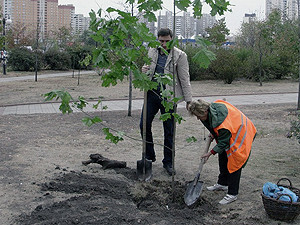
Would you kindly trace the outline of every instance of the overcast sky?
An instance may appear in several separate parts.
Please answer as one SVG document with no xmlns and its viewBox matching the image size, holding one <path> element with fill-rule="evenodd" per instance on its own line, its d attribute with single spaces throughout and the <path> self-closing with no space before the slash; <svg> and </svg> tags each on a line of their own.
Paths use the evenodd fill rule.
<svg viewBox="0 0 300 225">
<path fill-rule="evenodd" d="M 265 0 L 228 0 L 233 6 L 229 7 L 233 10 L 225 14 L 226 22 L 227 26 L 230 30 L 232 34 L 236 33 L 238 30 L 244 17 L 245 13 L 255 13 L 259 19 L 265 19 Z M 125 0 L 58 0 L 58 4 L 73 4 L 75 7 L 75 14 L 84 14 L 84 16 L 88 16 L 89 13 L 92 9 L 97 12 L 99 8 L 105 9 L 108 7 L 114 7 L 122 9 L 120 7 Z M 172 11 L 172 0 L 163 0 L 168 3 L 163 6 Z M 208 13 L 210 12 L 204 9 L 204 13 Z M 219 19 L 220 17 L 216 18 Z"/>
</svg>

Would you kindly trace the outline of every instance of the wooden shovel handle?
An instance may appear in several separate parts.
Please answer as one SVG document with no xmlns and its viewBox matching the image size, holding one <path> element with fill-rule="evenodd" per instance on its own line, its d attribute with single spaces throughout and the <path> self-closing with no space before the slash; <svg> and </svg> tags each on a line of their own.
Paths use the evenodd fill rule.
<svg viewBox="0 0 300 225">
<path fill-rule="evenodd" d="M 143 145 L 142 158 L 144 162 L 144 166 L 145 164 L 146 148 L 146 127 L 147 111 L 147 92 L 148 91 L 144 90 L 144 97 L 143 114 L 143 133 L 142 131 L 143 135 Z"/>
<path fill-rule="evenodd" d="M 208 136 L 205 147 L 204 154 L 208 152 L 210 145 L 213 139 L 210 134 L 209 136 L 208 134 Z M 205 162 L 204 158 L 201 158 L 198 171 L 199 171 L 199 175 L 201 173 L 203 165 L 205 164 Z"/>
</svg>

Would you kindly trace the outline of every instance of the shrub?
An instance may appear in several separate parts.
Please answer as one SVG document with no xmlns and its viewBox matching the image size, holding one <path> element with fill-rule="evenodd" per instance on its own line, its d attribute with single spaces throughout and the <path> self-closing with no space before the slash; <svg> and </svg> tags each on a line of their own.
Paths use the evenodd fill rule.
<svg viewBox="0 0 300 225">
<path fill-rule="evenodd" d="M 35 70 L 36 62 L 36 57 L 38 57 L 38 69 L 39 71 L 43 64 L 43 55 L 44 54 L 40 53 L 36 55 L 35 52 L 23 47 L 19 48 L 15 48 L 10 51 L 8 61 L 8 65 L 12 70 L 17 71 L 31 71 Z"/>
<path fill-rule="evenodd" d="M 217 51 L 217 55 L 216 60 L 215 60 L 211 63 L 210 68 L 218 79 L 222 79 L 225 83 L 230 84 L 238 77 L 242 66 L 241 62 L 235 53 L 234 50 L 228 49 L 218 49 Z"/>
<path fill-rule="evenodd" d="M 71 59 L 68 53 L 67 52 L 63 52 L 53 48 L 54 49 L 50 49 L 46 52 L 45 53 L 45 61 L 46 67 L 47 69 L 56 70 L 66 70 L 71 68 Z"/>
<path fill-rule="evenodd" d="M 91 47 L 87 46 L 75 45 L 76 46 L 72 46 L 67 49 L 67 52 L 70 57 L 71 61 L 71 68 L 74 69 L 91 69 L 93 65 L 92 60 L 91 58 L 89 66 L 81 66 L 80 63 L 86 56 L 90 55 L 93 56 Z"/>
</svg>

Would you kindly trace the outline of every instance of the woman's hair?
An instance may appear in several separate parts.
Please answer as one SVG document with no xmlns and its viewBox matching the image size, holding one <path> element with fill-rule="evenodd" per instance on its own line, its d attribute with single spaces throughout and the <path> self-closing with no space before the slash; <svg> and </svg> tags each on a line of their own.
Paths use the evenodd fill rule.
<svg viewBox="0 0 300 225">
<path fill-rule="evenodd" d="M 197 99 L 199 100 L 193 100 L 190 104 L 189 103 L 188 110 L 191 115 L 195 115 L 195 111 L 199 116 L 203 116 L 205 113 L 209 108 L 211 104 L 201 99 Z"/>
</svg>

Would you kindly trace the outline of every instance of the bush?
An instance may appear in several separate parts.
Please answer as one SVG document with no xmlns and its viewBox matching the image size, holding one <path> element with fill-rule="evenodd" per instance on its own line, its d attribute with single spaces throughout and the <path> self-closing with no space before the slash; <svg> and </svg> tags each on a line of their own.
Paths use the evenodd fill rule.
<svg viewBox="0 0 300 225">
<path fill-rule="evenodd" d="M 38 69 L 39 71 L 43 64 L 43 54 L 41 53 L 37 54 L 37 55 L 32 51 L 26 48 L 22 47 L 20 48 L 15 48 L 10 51 L 8 61 L 8 65 L 12 70 L 17 71 L 33 71 L 35 70 L 36 62 L 36 56 L 38 57 Z"/>
<path fill-rule="evenodd" d="M 91 47 L 87 46 L 83 46 L 77 45 L 76 46 L 72 46 L 67 49 L 67 52 L 70 57 L 71 61 L 71 68 L 74 69 L 92 69 L 93 64 L 91 58 L 89 66 L 81 66 L 79 62 L 86 58 L 85 57 L 89 55 L 92 56 L 92 51 Z"/>
<path fill-rule="evenodd" d="M 242 65 L 241 62 L 235 53 L 235 51 L 231 49 L 218 49 L 217 51 L 217 55 L 216 60 L 215 60 L 211 63 L 210 68 L 218 79 L 222 79 L 225 83 L 230 84 L 238 77 L 241 70 Z"/>
<path fill-rule="evenodd" d="M 45 58 L 46 69 L 57 70 L 66 70 L 71 68 L 71 58 L 67 52 L 63 52 L 56 49 L 49 49 L 45 54 L 44 58 Z"/>
<path fill-rule="evenodd" d="M 213 74 L 211 74 L 209 70 L 202 68 L 192 59 L 197 52 L 199 52 L 199 48 L 194 46 L 188 45 L 187 44 L 183 50 L 187 55 L 188 60 L 189 64 L 189 68 L 190 78 L 192 81 L 195 80 L 214 79 Z"/>
</svg>

